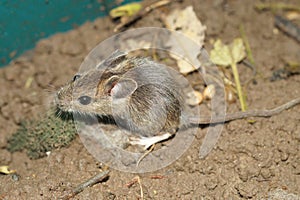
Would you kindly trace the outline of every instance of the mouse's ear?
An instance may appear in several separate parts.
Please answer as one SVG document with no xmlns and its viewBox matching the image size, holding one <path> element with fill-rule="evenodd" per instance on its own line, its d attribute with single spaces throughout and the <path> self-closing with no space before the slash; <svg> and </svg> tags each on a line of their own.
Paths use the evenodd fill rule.
<svg viewBox="0 0 300 200">
<path fill-rule="evenodd" d="M 105 95 L 109 95 L 110 97 L 111 93 L 112 89 L 113 89 L 119 80 L 120 78 L 121 77 L 115 75 L 113 76 L 112 76 L 105 82 L 103 86 L 100 85 L 99 83 L 98 88 L 98 92 L 102 91 L 101 90 L 101 88 L 103 87 L 104 93 Z"/>
<path fill-rule="evenodd" d="M 129 96 L 135 92 L 135 91 L 138 87 L 137 82 L 135 80 L 126 78 L 122 78 L 115 84 L 113 88 L 112 88 L 110 93 L 112 97 L 117 99 L 124 98 L 128 97 Z"/>
<path fill-rule="evenodd" d="M 119 50 L 117 50 L 114 52 L 107 58 L 101 63 L 97 66 L 97 69 L 105 68 L 109 68 L 113 67 L 118 64 L 122 61 L 126 59 L 127 53 Z"/>
</svg>

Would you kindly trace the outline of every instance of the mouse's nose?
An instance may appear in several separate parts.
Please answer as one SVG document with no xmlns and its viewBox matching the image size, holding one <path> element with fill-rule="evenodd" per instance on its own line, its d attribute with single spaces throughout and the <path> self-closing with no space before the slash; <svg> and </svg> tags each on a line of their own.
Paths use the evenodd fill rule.
<svg viewBox="0 0 300 200">
<path fill-rule="evenodd" d="M 68 100 L 68 94 L 67 96 L 66 92 L 64 88 L 62 88 L 59 90 L 58 91 L 55 96 L 55 102 L 58 106 L 64 104 L 66 104 Z"/>
<path fill-rule="evenodd" d="M 62 89 L 61 89 L 56 93 L 55 97 L 55 101 L 57 102 L 59 102 L 57 101 L 62 99 Z"/>
</svg>

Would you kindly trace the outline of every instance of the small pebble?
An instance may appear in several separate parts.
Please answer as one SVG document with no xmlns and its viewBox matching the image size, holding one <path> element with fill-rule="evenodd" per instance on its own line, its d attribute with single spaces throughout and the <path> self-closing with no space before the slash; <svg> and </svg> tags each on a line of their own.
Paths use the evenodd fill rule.
<svg viewBox="0 0 300 200">
<path fill-rule="evenodd" d="M 15 173 L 11 175 L 12 180 L 15 181 L 19 181 L 20 179 L 20 175 L 19 175 Z"/>
</svg>

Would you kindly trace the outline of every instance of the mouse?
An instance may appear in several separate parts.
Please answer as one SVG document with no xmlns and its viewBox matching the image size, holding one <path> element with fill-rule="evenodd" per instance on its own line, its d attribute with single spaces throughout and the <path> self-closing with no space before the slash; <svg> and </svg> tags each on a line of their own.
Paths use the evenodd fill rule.
<svg viewBox="0 0 300 200">
<path fill-rule="evenodd" d="M 141 57 L 129 57 L 127 53 L 116 49 L 110 56 L 93 68 L 79 74 L 75 74 L 73 78 L 65 85 L 58 90 L 55 96 L 55 105 L 60 111 L 74 114 L 85 115 L 90 115 L 108 118 L 113 120 L 117 125 L 130 131 L 133 135 L 130 139 L 130 145 L 140 145 L 147 149 L 155 144 L 173 137 L 178 129 L 188 123 L 199 125 L 222 123 L 250 117 L 269 117 L 283 111 L 300 103 L 300 98 L 295 99 L 285 104 L 271 110 L 252 110 L 228 114 L 221 118 L 201 117 L 190 116 L 186 115 L 186 106 L 184 96 L 183 86 L 179 82 L 177 78 L 176 70 L 172 70 L 164 65 L 147 58 Z"/>
<path fill-rule="evenodd" d="M 185 105 L 181 86 L 176 79 L 176 72 L 166 67 L 147 58 L 135 57 L 129 58 L 127 53 L 117 50 L 106 59 L 94 68 L 81 74 L 76 74 L 71 81 L 64 86 L 60 88 L 56 94 L 55 101 L 56 107 L 64 112 L 83 115 L 93 115 L 112 119 L 117 125 L 130 131 L 134 137 L 130 137 L 130 144 L 144 146 L 145 150 L 154 144 L 172 137 L 182 122 L 182 117 Z"/>
</svg>

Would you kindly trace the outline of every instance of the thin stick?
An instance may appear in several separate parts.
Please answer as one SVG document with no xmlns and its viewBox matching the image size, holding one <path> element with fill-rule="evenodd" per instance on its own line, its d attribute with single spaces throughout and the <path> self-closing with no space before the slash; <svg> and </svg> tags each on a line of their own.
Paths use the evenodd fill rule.
<svg viewBox="0 0 300 200">
<path fill-rule="evenodd" d="M 256 4 L 255 7 L 259 10 L 263 10 L 268 9 L 273 11 L 276 10 L 289 10 L 300 11 L 300 6 L 293 5 L 282 3 L 258 3 L 260 4 Z"/>
<path fill-rule="evenodd" d="M 270 117 L 278 114 L 285 110 L 289 109 L 299 104 L 300 104 L 300 97 L 295 99 L 294 99 L 282 105 L 270 110 L 251 110 L 244 112 L 239 112 L 227 114 L 225 117 L 207 118 L 196 118 L 194 117 L 190 118 L 191 123 L 203 125 L 208 124 L 214 124 L 227 122 L 235 120 L 247 118 L 252 117 Z"/>
<path fill-rule="evenodd" d="M 76 187 L 70 192 L 61 199 L 63 200 L 67 200 L 75 196 L 84 190 L 85 188 L 90 187 L 100 182 L 106 178 L 108 177 L 109 171 L 110 170 L 107 170 L 100 173 L 93 177 L 82 183 Z"/>
<path fill-rule="evenodd" d="M 140 194 L 141 200 L 144 200 L 144 195 L 142 186 L 141 179 L 139 176 L 136 176 L 132 179 L 133 180 L 125 185 L 129 188 L 135 184 L 138 183 L 140 188 Z"/>
<path fill-rule="evenodd" d="M 141 200 L 144 200 L 144 195 L 142 185 L 141 180 L 139 176 L 137 176 L 137 180 L 140 188 L 140 192 Z"/>
<path fill-rule="evenodd" d="M 134 23 L 139 20 L 146 15 L 155 9 L 159 8 L 160 7 L 165 6 L 173 2 L 171 1 L 173 0 L 160 0 L 146 7 L 142 10 L 136 14 L 129 18 L 123 22 L 122 22 L 115 27 L 114 32 L 122 31 L 124 28 Z"/>
<path fill-rule="evenodd" d="M 275 16 L 275 23 L 276 27 L 277 27 L 288 35 L 290 36 L 299 42 L 300 42 L 300 28 L 288 20 L 284 18 L 279 16 Z"/>
</svg>

